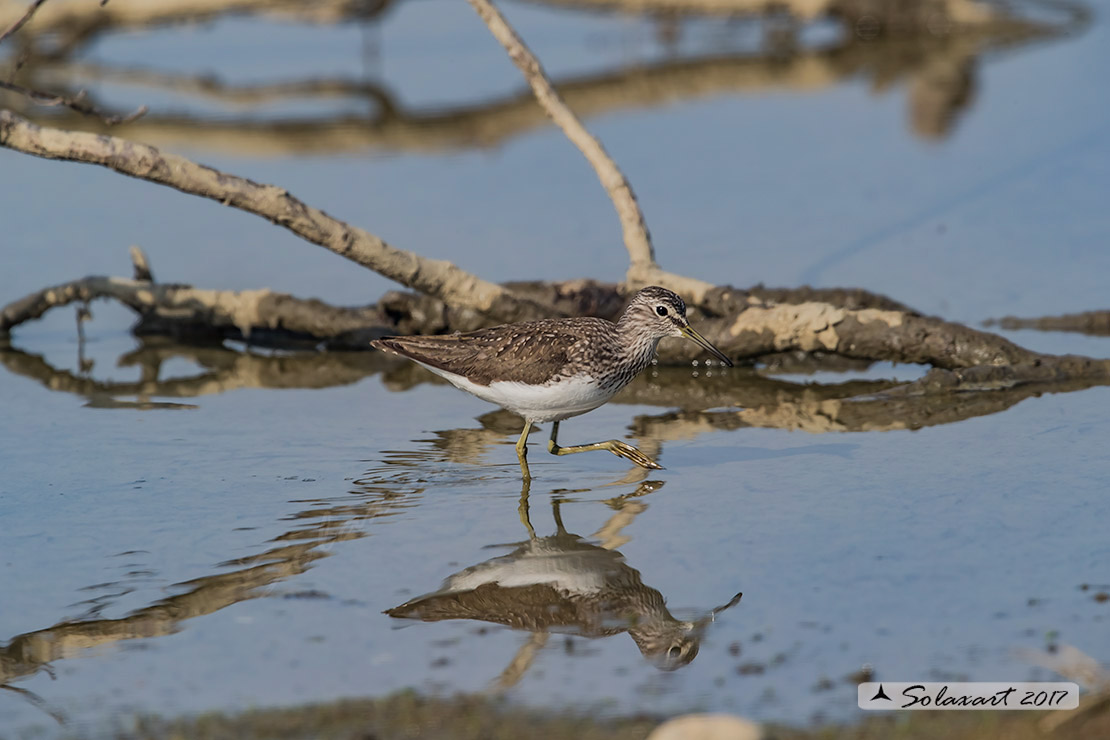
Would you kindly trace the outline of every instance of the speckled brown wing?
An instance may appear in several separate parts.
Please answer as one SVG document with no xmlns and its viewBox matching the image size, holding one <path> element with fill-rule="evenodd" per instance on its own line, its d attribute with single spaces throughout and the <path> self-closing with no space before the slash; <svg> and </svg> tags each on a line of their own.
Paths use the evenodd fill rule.
<svg viewBox="0 0 1110 740">
<path fill-rule="evenodd" d="M 472 619 L 507 625 L 515 629 L 537 630 L 573 626 L 601 621 L 580 613 L 583 600 L 570 597 L 548 584 L 537 584 L 519 587 L 505 587 L 492 583 L 485 583 L 471 590 L 446 592 L 430 594 L 385 611 L 387 615 L 396 618 L 418 619 L 427 622 L 456 619 Z"/>
<path fill-rule="evenodd" d="M 606 331 L 605 320 L 580 318 L 526 322 L 490 328 L 462 334 L 431 336 L 388 337 L 370 342 L 373 346 L 448 372 L 463 376 L 475 383 L 486 385 L 498 380 L 513 381 L 531 384 L 542 384 L 563 373 L 576 354 L 575 345 L 591 334 Z"/>
</svg>

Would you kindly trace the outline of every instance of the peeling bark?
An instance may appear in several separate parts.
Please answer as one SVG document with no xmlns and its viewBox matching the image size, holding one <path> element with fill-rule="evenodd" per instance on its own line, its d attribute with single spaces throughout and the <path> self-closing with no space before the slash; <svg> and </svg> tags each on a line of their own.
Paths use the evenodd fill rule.
<svg viewBox="0 0 1110 740">
<path fill-rule="evenodd" d="M 136 312 L 140 318 L 133 331 L 139 335 L 156 334 L 194 341 L 242 340 L 252 344 L 296 348 L 317 347 L 332 349 L 365 349 L 369 340 L 392 332 L 393 328 L 382 319 L 376 308 L 338 308 L 313 299 L 302 299 L 268 290 L 230 291 L 203 290 L 184 285 L 165 285 L 117 277 L 92 276 L 41 290 L 5 306 L 0 313 L 0 335 L 8 333 L 14 326 L 40 317 L 52 308 L 100 299 L 116 300 Z"/>
<path fill-rule="evenodd" d="M 707 298 L 712 307 L 691 306 L 692 321 L 705 336 L 732 359 L 751 362 L 788 353 L 928 365 L 935 369 L 923 378 L 905 386 L 902 394 L 929 394 L 1008 388 L 1030 383 L 1100 382 L 1110 377 L 1110 360 L 1040 354 L 1023 348 L 997 335 L 905 310 L 886 308 L 853 308 L 848 306 L 898 304 L 883 296 L 851 290 L 746 291 L 717 287 Z M 55 307 L 103 298 L 119 301 L 140 315 L 135 334 L 170 336 L 195 342 L 235 340 L 271 347 L 367 350 L 369 340 L 383 335 L 467 331 L 497 323 L 486 314 L 467 308 L 454 308 L 435 298 L 399 292 L 387 293 L 376 306 L 343 308 L 266 290 L 218 291 L 118 277 L 89 277 L 38 291 L 0 309 L 0 336 Z M 549 316 L 588 315 L 616 319 L 628 298 L 625 286 L 585 280 L 556 283 L 511 283 L 502 288 L 508 293 L 526 295 Z M 706 359 L 694 344 L 666 338 L 659 346 L 660 363 L 685 364 Z M 767 304 L 755 297 L 760 294 L 807 299 L 822 295 L 843 305 L 808 300 L 798 303 Z M 135 270 L 149 272 L 151 267 L 139 251 Z"/>
<path fill-rule="evenodd" d="M 923 364 L 944 368 L 961 368 L 982 365 L 1007 365 L 1037 360 L 1046 357 L 1024 349 L 1001 337 L 935 318 L 895 310 L 842 308 L 825 303 L 806 302 L 765 306 L 750 306 L 734 315 L 712 318 L 699 323 L 699 331 L 733 359 L 752 359 L 771 353 L 793 351 L 833 353 L 851 358 Z M 693 360 L 699 356 L 695 347 L 676 346 L 668 352 L 670 357 L 680 360 Z"/>
</svg>

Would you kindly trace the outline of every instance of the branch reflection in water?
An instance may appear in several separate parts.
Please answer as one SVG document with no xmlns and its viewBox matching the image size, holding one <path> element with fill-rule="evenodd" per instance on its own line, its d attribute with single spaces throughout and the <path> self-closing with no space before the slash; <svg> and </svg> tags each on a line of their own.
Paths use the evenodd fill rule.
<svg viewBox="0 0 1110 740">
<path fill-rule="evenodd" d="M 916 392 L 919 385 L 928 380 L 852 379 L 830 383 L 799 383 L 774 378 L 769 369 L 747 368 L 718 369 L 708 372 L 676 367 L 658 367 L 638 378 L 611 403 L 663 407 L 667 412 L 634 416 L 629 428 L 629 438 L 648 455 L 662 457 L 664 442 L 693 439 L 707 432 L 755 428 L 778 428 L 818 433 L 908 430 L 951 423 L 1001 412 L 1028 398 L 1050 393 L 1077 391 L 1102 384 L 1093 380 L 1001 386 L 960 393 Z M 136 349 L 119 357 L 118 367 L 138 367 L 141 378 L 134 381 L 100 381 L 91 376 L 95 367 L 82 357 L 79 372 L 52 366 L 44 358 L 9 345 L 0 346 L 0 365 L 12 374 L 36 380 L 46 389 L 82 396 L 91 408 L 188 409 L 197 407 L 182 400 L 248 388 L 323 388 L 354 384 L 377 374 L 386 388 L 400 393 L 423 383 L 444 384 L 442 379 L 410 363 L 367 352 L 272 353 L 226 347 L 177 344 L 156 338 L 143 338 Z M 508 444 L 521 428 L 519 418 L 501 410 L 478 416 L 479 427 L 437 431 L 432 443 L 449 463 L 478 464 L 490 446 Z M 827 370 L 821 375 L 858 373 L 868 368 L 863 364 L 813 356 L 792 359 L 787 367 L 793 374 Z M 163 367 L 172 360 L 185 360 L 200 368 L 195 375 L 162 378 Z M 631 470 L 625 484 L 646 480 L 647 471 Z"/>
<path fill-rule="evenodd" d="M 191 74 L 79 61 L 91 42 L 139 28 L 155 28 L 171 19 L 179 24 L 193 13 L 210 23 L 222 10 L 146 3 L 129 16 L 71 2 L 65 13 L 53 14 L 49 3 L 21 33 L 24 44 L 18 65 L 11 65 L 11 81 L 72 96 L 89 88 L 112 87 L 154 91 L 159 99 L 169 95 L 175 112 L 156 106 L 143 118 L 111 129 L 118 135 L 165 147 L 267 157 L 309 153 L 326 154 L 372 150 L 425 152 L 497 146 L 550 124 L 528 91 L 472 102 L 414 110 L 404 108 L 405 91 L 392 92 L 370 69 L 361 77 L 328 78 L 314 75 L 301 79 L 241 85 L 206 74 Z M 805 43 L 804 20 L 763 19 L 750 4 L 740 3 L 744 21 L 729 20 L 723 29 L 737 39 L 762 38 L 757 48 L 719 54 L 720 37 L 708 42 L 693 38 L 677 44 L 687 22 L 704 23 L 697 8 L 671 9 L 660 22 L 665 55 L 554 82 L 569 106 L 584 118 L 717 96 L 792 90 L 806 93 L 863 78 L 878 92 L 905 83 L 909 96 L 907 118 L 913 132 L 925 139 L 945 138 L 974 100 L 981 61 L 1000 52 L 1072 36 L 1089 25 L 1090 12 L 1078 4 L 1053 6 L 1056 17 L 1033 21 L 1004 11 L 980 9 L 981 19 L 942 19 L 945 5 L 933 4 L 925 28 L 921 20 L 890 22 L 869 35 L 855 26 L 848 5 L 839 2 L 839 30 L 829 42 Z M 385 33 L 381 12 L 390 2 L 376 4 L 334 3 L 311 13 L 287 3 L 228 6 L 223 12 L 253 12 L 258 19 L 274 15 L 308 24 L 364 23 L 366 33 Z M 80 130 L 103 130 L 101 122 L 66 110 L 44 109 L 15 94 L 0 92 L 0 103 L 37 121 Z M 106 113 L 129 113 L 133 105 L 104 102 L 95 92 L 85 98 Z M 178 112 L 189 99 L 222 107 L 221 113 Z M 314 111 L 300 116 L 269 113 L 280 104 Z M 713 51 L 678 55 L 677 49 L 703 45 Z M 870 3 L 865 19 L 874 24 L 880 10 Z"/>
<path fill-rule="evenodd" d="M 116 600 L 134 590 L 124 581 L 94 584 L 87 589 L 110 590 L 106 595 L 89 600 L 85 614 L 75 618 L 65 618 L 49 627 L 17 635 L 0 644 L 0 687 L 18 694 L 62 722 L 65 716 L 51 709 L 46 701 L 12 683 L 44 671 L 54 677 L 53 662 L 80 657 L 92 649 L 131 640 L 152 638 L 177 633 L 187 620 L 211 614 L 240 602 L 267 596 L 300 596 L 299 591 L 276 592 L 275 585 L 306 572 L 316 560 L 332 555 L 326 546 L 363 537 L 366 533 L 356 525 L 369 520 L 387 517 L 410 505 L 410 497 L 420 494 L 420 489 L 407 489 L 390 480 L 367 477 L 356 483 L 356 489 L 338 499 L 304 502 L 312 505 L 283 519 L 297 524 L 267 542 L 268 548 L 257 554 L 216 563 L 213 568 L 222 571 L 168 586 L 178 593 L 114 619 L 97 618 Z M 307 595 L 316 598 L 329 598 L 328 594 L 313 592 Z"/>
<path fill-rule="evenodd" d="M 537 538 L 529 514 L 530 482 L 524 480 L 519 511 L 529 537 L 509 553 L 469 567 L 447 578 L 438 590 L 385 611 L 392 617 L 433 622 L 460 618 L 494 623 L 532 633 L 495 682 L 495 688 L 504 689 L 517 685 L 553 632 L 596 638 L 628 633 L 644 656 L 662 670 L 674 670 L 691 662 L 697 655 L 702 634 L 715 615 L 739 602 L 741 594 L 693 621 L 677 620 L 667 608 L 662 594 L 641 581 L 640 573 L 628 565 L 616 547 L 630 540 L 621 533 L 648 505 L 640 498 L 663 487 L 661 482 L 645 481 L 632 493 L 605 502 L 616 512 L 589 539 L 567 531 L 562 521 L 559 497 L 551 500 L 556 533 Z"/>
</svg>

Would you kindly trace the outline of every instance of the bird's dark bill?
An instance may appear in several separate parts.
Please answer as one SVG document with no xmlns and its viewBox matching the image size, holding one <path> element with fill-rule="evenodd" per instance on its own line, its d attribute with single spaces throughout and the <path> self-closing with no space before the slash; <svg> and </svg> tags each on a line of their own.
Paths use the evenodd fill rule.
<svg viewBox="0 0 1110 740">
<path fill-rule="evenodd" d="M 681 331 L 685 337 L 696 343 L 711 353 L 723 362 L 727 366 L 732 367 L 733 363 L 729 358 L 695 330 L 691 327 L 684 327 Z"/>
</svg>

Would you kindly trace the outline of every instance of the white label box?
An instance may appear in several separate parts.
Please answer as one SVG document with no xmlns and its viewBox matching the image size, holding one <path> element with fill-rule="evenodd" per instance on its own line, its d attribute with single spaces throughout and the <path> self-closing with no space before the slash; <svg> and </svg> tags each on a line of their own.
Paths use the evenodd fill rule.
<svg viewBox="0 0 1110 740">
<path fill-rule="evenodd" d="M 883 681 L 858 684 L 858 707 L 868 710 L 1062 710 L 1077 709 L 1079 701 L 1079 689 L 1076 683 L 1060 682 L 903 682 Z"/>
</svg>

